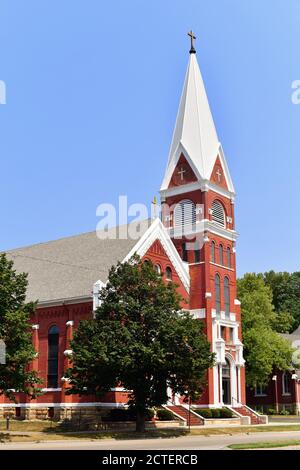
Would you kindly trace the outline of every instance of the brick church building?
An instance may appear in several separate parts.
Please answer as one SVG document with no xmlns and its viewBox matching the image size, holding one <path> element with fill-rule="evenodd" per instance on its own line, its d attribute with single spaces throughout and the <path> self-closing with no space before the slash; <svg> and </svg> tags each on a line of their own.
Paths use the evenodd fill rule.
<svg viewBox="0 0 300 470">
<path fill-rule="evenodd" d="M 207 388 L 195 406 L 202 407 L 220 407 L 225 404 L 241 410 L 245 400 L 245 374 L 241 326 L 240 303 L 236 294 L 236 238 L 234 211 L 235 191 L 221 143 L 218 138 L 194 48 L 192 44 L 168 160 L 160 191 L 162 208 L 161 217 L 133 223 L 139 232 L 138 239 L 118 237 L 119 230 L 126 231 L 127 227 L 117 227 L 116 237 L 110 237 L 111 228 L 101 240 L 95 232 L 88 233 L 12 250 L 7 253 L 18 272 L 28 272 L 28 300 L 38 300 L 38 306 L 31 320 L 33 341 L 37 354 L 30 367 L 38 372 L 43 381 L 43 394 L 34 400 L 17 393 L 18 405 L 13 404 L 6 398 L 0 396 L 0 407 L 2 411 L 13 409 L 19 417 L 45 417 L 50 414 L 61 417 L 65 416 L 66 410 L 79 409 L 113 408 L 126 405 L 128 394 L 122 387 L 116 387 L 100 399 L 90 396 L 67 395 L 68 382 L 63 375 L 70 364 L 71 352 L 70 340 L 81 319 L 91 318 L 98 303 L 98 291 L 106 282 L 109 268 L 118 261 L 125 261 L 137 252 L 144 260 L 150 259 L 162 274 L 166 282 L 174 282 L 193 316 L 205 324 L 206 333 L 217 362 L 207 373 Z M 169 405 L 181 405 L 181 397 L 169 395 Z"/>
</svg>

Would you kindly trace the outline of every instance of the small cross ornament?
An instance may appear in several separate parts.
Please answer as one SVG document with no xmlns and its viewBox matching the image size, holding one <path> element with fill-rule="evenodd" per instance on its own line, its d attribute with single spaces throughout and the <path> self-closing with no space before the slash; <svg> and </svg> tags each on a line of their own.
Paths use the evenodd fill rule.
<svg viewBox="0 0 300 470">
<path fill-rule="evenodd" d="M 177 175 L 178 174 L 180 177 L 181 181 L 183 181 L 184 177 L 184 173 L 187 171 L 183 169 L 185 168 L 180 167 L 182 168 L 178 171 Z"/>
<path fill-rule="evenodd" d="M 218 167 L 218 171 L 217 169 L 216 173 L 219 184 L 221 181 L 222 173 Z"/>
<path fill-rule="evenodd" d="M 190 36 L 191 42 L 191 47 L 189 52 L 191 53 L 189 54 L 196 53 L 196 51 L 194 47 L 194 40 L 196 40 L 196 36 L 194 34 L 192 30 L 188 33 L 189 38 Z"/>
</svg>

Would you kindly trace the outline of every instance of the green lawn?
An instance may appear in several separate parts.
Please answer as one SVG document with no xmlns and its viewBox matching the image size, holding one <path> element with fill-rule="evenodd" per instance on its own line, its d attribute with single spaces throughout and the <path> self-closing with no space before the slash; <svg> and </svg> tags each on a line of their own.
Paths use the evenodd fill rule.
<svg viewBox="0 0 300 470">
<path fill-rule="evenodd" d="M 300 440 L 285 440 L 287 441 L 262 442 L 243 444 L 233 444 L 228 446 L 229 448 L 234 450 L 261 449 L 274 448 L 292 446 L 300 445 Z"/>
<path fill-rule="evenodd" d="M 17 434 L 11 434 L 6 432 L 6 423 L 3 419 L 0 423 L 0 442 L 27 441 L 39 441 L 57 439 L 125 439 L 164 438 L 177 437 L 189 435 L 188 429 L 177 428 L 171 429 L 150 430 L 143 434 L 139 434 L 134 431 L 123 430 L 121 431 L 98 431 L 92 432 L 80 431 L 75 425 L 74 430 L 62 428 L 60 423 L 45 421 L 20 421 L 12 420 L 10 423 L 10 430 Z M 274 425 L 270 426 L 246 426 L 210 428 L 191 429 L 191 435 L 207 436 L 220 435 L 231 435 L 270 432 L 300 431 L 300 424 L 282 425 Z"/>
<path fill-rule="evenodd" d="M 56 429 L 59 425 L 59 423 L 42 420 L 38 421 L 28 421 L 24 420 L 20 421 L 16 420 L 10 420 L 9 426 L 9 430 L 12 431 L 32 431 L 45 432 L 50 429 Z M 0 431 L 6 431 L 6 420 L 0 420 Z"/>
</svg>

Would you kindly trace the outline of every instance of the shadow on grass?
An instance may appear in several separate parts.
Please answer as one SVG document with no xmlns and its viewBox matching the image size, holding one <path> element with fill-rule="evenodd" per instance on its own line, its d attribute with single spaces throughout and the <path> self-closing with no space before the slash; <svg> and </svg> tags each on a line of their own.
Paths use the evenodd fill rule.
<svg viewBox="0 0 300 470">
<path fill-rule="evenodd" d="M 0 432 L 0 443 L 5 443 L 12 442 L 12 438 L 30 438 L 30 434 L 16 434 L 12 435 L 8 433 Z"/>
<path fill-rule="evenodd" d="M 186 429 L 166 429 L 148 430 L 143 433 L 139 433 L 134 430 L 118 430 L 120 431 L 101 429 L 103 430 L 77 430 L 73 428 L 67 427 L 63 424 L 53 428 L 49 427 L 44 429 L 43 433 L 50 435 L 53 434 L 61 436 L 70 438 L 71 437 L 75 439 L 78 438 L 80 439 L 85 438 L 93 440 L 104 439 L 109 439 L 124 440 L 129 439 L 133 440 L 137 439 L 158 438 L 173 438 L 185 436 L 189 434 L 189 431 Z"/>
</svg>

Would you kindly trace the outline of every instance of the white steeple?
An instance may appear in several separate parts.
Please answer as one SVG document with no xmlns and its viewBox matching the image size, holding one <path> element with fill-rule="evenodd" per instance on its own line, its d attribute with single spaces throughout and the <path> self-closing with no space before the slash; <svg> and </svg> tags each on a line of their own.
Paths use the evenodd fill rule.
<svg viewBox="0 0 300 470">
<path fill-rule="evenodd" d="M 211 176 L 217 157 L 219 155 L 229 191 L 234 192 L 233 186 L 221 145 L 218 138 L 206 93 L 203 81 L 196 57 L 195 50 L 191 48 L 190 56 L 178 112 L 169 155 L 167 167 L 161 189 L 162 191 L 167 189 L 179 158 L 182 152 L 199 180 L 209 180 Z"/>
</svg>

